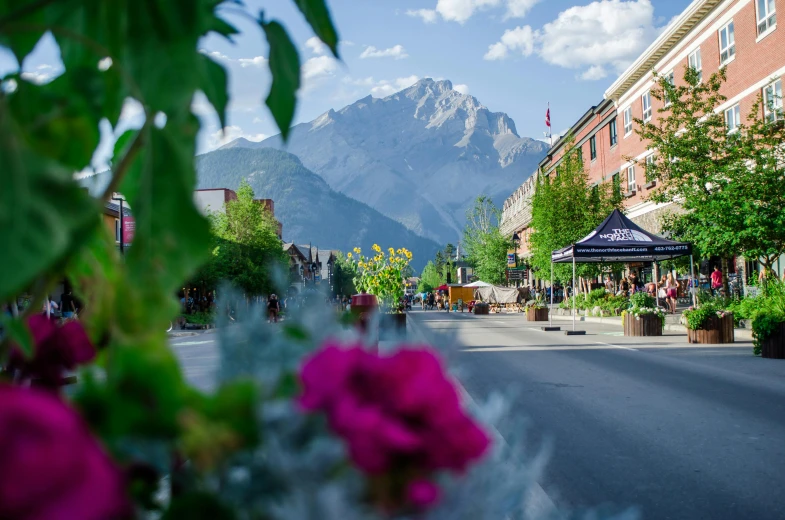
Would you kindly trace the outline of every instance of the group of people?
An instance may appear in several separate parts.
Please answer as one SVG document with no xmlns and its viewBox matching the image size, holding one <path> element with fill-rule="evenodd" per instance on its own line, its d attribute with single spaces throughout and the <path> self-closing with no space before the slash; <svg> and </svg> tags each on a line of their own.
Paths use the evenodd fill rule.
<svg viewBox="0 0 785 520">
<path fill-rule="evenodd" d="M 423 311 L 428 310 L 447 308 L 446 297 L 439 292 L 433 291 L 420 297 L 420 301 L 421 305 Z"/>
</svg>

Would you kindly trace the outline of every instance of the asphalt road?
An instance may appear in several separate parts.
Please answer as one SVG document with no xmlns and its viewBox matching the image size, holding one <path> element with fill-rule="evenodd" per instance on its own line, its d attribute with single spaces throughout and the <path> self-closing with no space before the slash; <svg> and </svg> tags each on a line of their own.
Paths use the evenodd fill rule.
<svg viewBox="0 0 785 520">
<path fill-rule="evenodd" d="M 522 315 L 481 316 L 415 311 L 409 315 L 415 333 L 442 349 L 450 363 L 470 369 L 461 373 L 460 380 L 471 396 L 480 399 L 492 391 L 514 386 L 522 388 L 512 410 L 530 418 L 533 449 L 545 438 L 553 442 L 553 453 L 540 484 L 553 501 L 575 509 L 604 503 L 639 506 L 644 519 L 785 520 L 785 361 L 757 359 L 751 355 L 751 342 L 741 341 L 729 346 L 690 346 L 685 335 L 674 334 L 648 339 L 623 337 L 617 329 L 606 325 L 578 323 L 587 336 L 567 336 L 562 332 L 542 332 L 539 323 L 528 323 Z M 572 324 L 554 322 L 565 330 Z"/>
</svg>

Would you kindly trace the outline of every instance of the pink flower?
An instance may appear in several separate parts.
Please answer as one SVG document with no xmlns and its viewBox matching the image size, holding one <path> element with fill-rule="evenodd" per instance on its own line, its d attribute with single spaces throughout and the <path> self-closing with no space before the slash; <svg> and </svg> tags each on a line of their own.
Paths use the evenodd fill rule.
<svg viewBox="0 0 785 520">
<path fill-rule="evenodd" d="M 9 360 L 9 370 L 23 380 L 34 380 L 35 385 L 56 391 L 63 383 L 63 375 L 66 370 L 72 370 L 78 365 L 92 360 L 95 356 L 95 351 L 81 323 L 72 321 L 59 328 L 55 322 L 42 315 L 34 315 L 29 318 L 27 323 L 34 340 L 34 353 L 31 359 L 26 358 L 17 345 L 13 347 Z"/>
<path fill-rule="evenodd" d="M 305 363 L 300 375 L 304 390 L 299 403 L 307 410 L 325 412 L 331 428 L 347 442 L 351 458 L 360 469 L 370 474 L 380 474 L 403 466 L 426 471 L 446 469 L 463 472 L 471 462 L 481 457 L 490 445 L 489 437 L 462 408 L 459 395 L 436 354 L 427 348 L 404 348 L 389 357 L 367 352 L 358 346 L 346 348 L 334 343 L 328 343 Z"/>
<path fill-rule="evenodd" d="M 413 505 L 419 508 L 425 508 L 434 504 L 440 499 L 440 490 L 437 485 L 430 481 L 422 479 L 411 481 L 407 487 L 406 493 L 408 501 Z"/>
<path fill-rule="evenodd" d="M 124 491 L 124 482 L 120 473 L 76 413 L 56 396 L 32 389 L 0 385 L 0 506 L 0 518 L 18 520 L 66 520 L 78 518 L 84 520 L 102 520 L 128 517 L 130 510 Z"/>
</svg>

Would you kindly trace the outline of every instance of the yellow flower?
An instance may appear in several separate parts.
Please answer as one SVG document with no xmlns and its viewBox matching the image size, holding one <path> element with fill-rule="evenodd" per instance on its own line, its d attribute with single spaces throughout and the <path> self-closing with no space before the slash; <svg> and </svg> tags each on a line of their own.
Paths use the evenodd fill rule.
<svg viewBox="0 0 785 520">
<path fill-rule="evenodd" d="M 372 247 L 372 249 L 378 253 L 379 252 L 381 252 L 381 249 L 379 245 L 378 244 L 374 244 Z"/>
<path fill-rule="evenodd" d="M 361 253 L 361 249 L 359 247 L 355 247 L 353 251 L 357 254 L 360 254 Z"/>
<path fill-rule="evenodd" d="M 347 258 L 350 259 L 352 258 L 352 253 L 350 252 L 348 253 L 347 254 Z"/>
<path fill-rule="evenodd" d="M 396 253 L 395 252 L 394 248 L 390 247 L 389 250 L 389 255 L 392 256 Z"/>
</svg>

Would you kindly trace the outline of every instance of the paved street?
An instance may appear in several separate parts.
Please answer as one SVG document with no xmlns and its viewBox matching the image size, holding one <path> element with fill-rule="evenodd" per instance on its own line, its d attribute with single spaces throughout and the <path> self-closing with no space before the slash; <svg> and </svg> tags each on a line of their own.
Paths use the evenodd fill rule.
<svg viewBox="0 0 785 520">
<path fill-rule="evenodd" d="M 170 338 L 170 344 L 180 361 L 185 376 L 191 384 L 202 390 L 208 391 L 214 388 L 215 382 L 214 373 L 219 364 L 218 335 L 213 332 L 209 333 L 201 333 L 189 336 L 175 337 Z"/>
<path fill-rule="evenodd" d="M 528 323 L 523 315 L 475 315 L 416 311 L 409 314 L 413 332 L 440 346 L 451 362 L 467 369 L 460 377 L 469 394 L 479 399 L 493 390 L 517 385 L 522 390 L 513 409 L 531 419 L 532 450 L 546 437 L 554 442 L 554 451 L 541 484 L 551 499 L 575 508 L 609 502 L 619 505 L 639 505 L 645 519 L 775 520 L 785 518 L 785 362 L 752 357 L 750 341 L 743 341 L 730 346 L 688 346 L 685 335 L 669 335 L 649 340 L 623 337 L 619 329 L 597 324 L 578 323 L 578 328 L 588 331 L 587 336 L 567 336 L 562 332 L 542 332 L 539 323 Z M 553 322 L 566 330 L 572 323 Z"/>
</svg>

